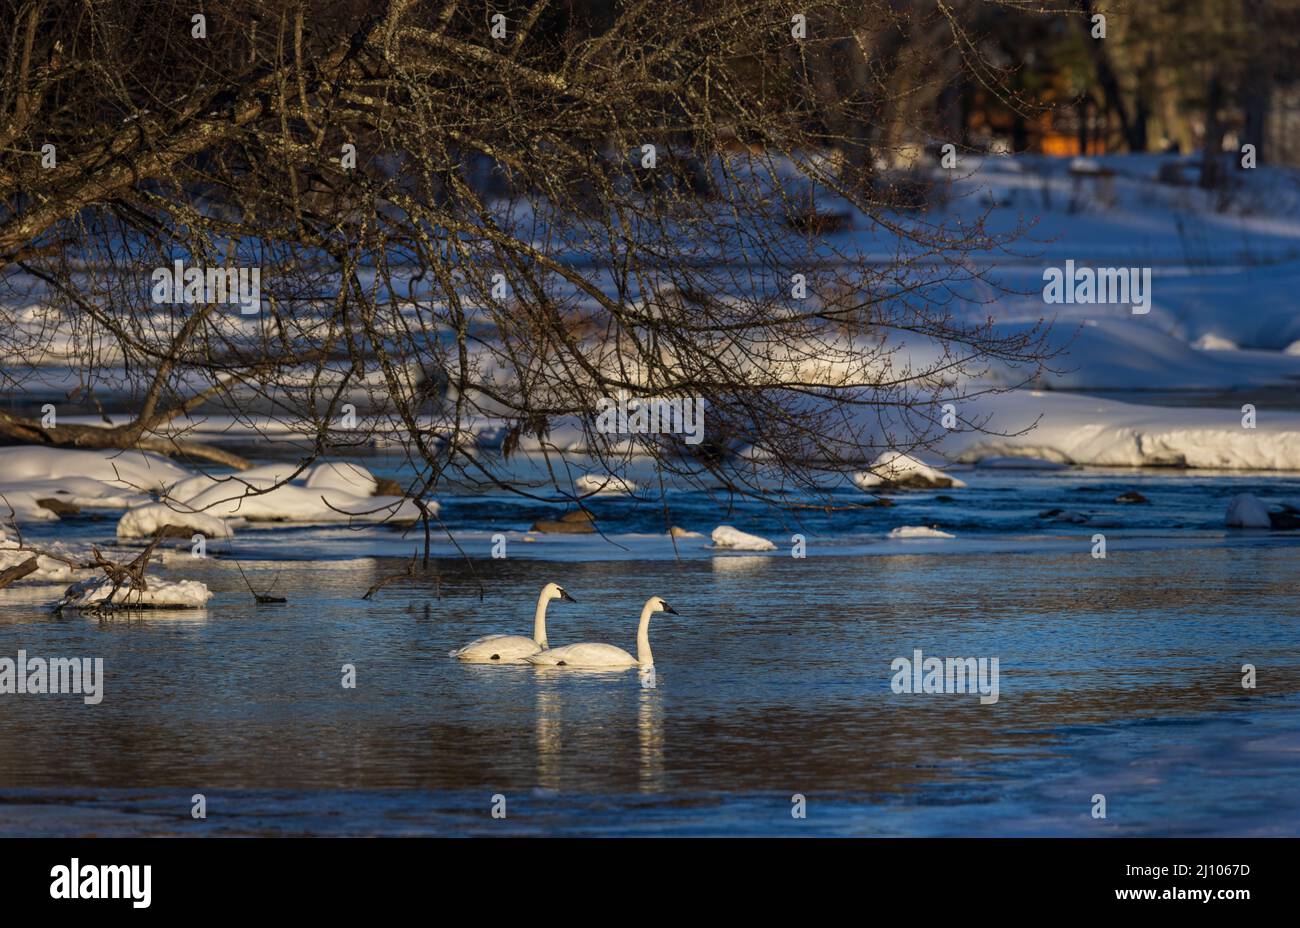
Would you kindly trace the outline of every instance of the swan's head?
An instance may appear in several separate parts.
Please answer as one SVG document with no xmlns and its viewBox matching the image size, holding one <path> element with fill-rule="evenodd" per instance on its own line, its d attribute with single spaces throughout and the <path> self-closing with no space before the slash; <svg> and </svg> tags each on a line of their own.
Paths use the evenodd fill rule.
<svg viewBox="0 0 1300 928">
<path fill-rule="evenodd" d="M 553 583 L 548 583 L 544 588 L 542 592 L 543 599 L 547 601 L 558 600 L 569 602 L 576 602 L 576 600 L 557 584 Z"/>
<path fill-rule="evenodd" d="M 675 615 L 679 615 L 679 613 L 660 597 L 654 597 L 649 600 L 647 604 L 650 608 L 652 612 L 665 612 Z"/>
</svg>

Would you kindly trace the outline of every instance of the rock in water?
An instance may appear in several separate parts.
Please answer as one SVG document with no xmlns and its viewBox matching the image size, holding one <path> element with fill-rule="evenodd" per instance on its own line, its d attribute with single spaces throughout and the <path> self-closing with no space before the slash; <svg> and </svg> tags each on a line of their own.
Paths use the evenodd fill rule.
<svg viewBox="0 0 1300 928">
<path fill-rule="evenodd" d="M 72 503 L 55 497 L 36 499 L 37 505 L 58 515 L 75 515 L 80 513 L 79 507 Z"/>
<path fill-rule="evenodd" d="M 1083 524 L 1089 521 L 1090 517 L 1082 513 L 1071 510 L 1065 510 L 1057 508 L 1044 511 L 1038 514 L 1038 518 L 1043 519 L 1050 519 L 1061 522 L 1065 522 L 1075 524 Z"/>
<path fill-rule="evenodd" d="M 594 518 L 590 513 L 578 510 L 563 513 L 557 520 L 539 520 L 532 525 L 531 531 L 552 534 L 589 534 L 595 532 L 594 523 Z"/>
<path fill-rule="evenodd" d="M 1300 529 L 1300 514 L 1289 507 L 1284 507 L 1283 512 L 1269 512 L 1270 526 L 1273 530 L 1290 531 Z"/>
<path fill-rule="evenodd" d="M 908 455 L 894 451 L 882 453 L 872 464 L 870 470 L 854 474 L 851 481 L 860 489 L 869 491 L 882 487 L 890 487 L 911 489 L 948 488 L 962 488 L 966 486 L 964 482 L 941 472 Z"/>
</svg>

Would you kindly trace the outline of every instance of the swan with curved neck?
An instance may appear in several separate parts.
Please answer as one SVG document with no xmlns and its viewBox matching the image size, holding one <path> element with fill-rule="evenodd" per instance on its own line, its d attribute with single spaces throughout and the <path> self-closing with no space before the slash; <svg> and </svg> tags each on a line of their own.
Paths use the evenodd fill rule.
<svg viewBox="0 0 1300 928">
<path fill-rule="evenodd" d="M 542 590 L 536 605 L 533 638 L 514 635 L 497 634 L 480 637 L 461 648 L 451 652 L 451 656 L 463 661 L 495 664 L 522 663 L 524 658 L 545 650 L 548 646 L 545 623 L 547 606 L 553 600 L 576 602 L 565 590 L 555 583 L 548 583 Z"/>
<path fill-rule="evenodd" d="M 638 666 L 642 669 L 653 667 L 653 655 L 651 651 L 648 634 L 650 616 L 657 612 L 678 613 L 661 598 L 656 596 L 647 600 L 640 614 L 637 637 L 637 656 L 633 656 L 623 649 L 603 643 L 580 643 L 538 652 L 525 658 L 526 662 L 539 666 L 563 667 L 577 669 L 611 669 Z"/>
</svg>

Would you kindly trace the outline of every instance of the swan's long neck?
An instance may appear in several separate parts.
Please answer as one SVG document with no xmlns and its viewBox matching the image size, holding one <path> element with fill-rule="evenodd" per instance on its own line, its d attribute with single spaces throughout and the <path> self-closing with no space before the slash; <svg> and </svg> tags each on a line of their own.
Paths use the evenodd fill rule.
<svg viewBox="0 0 1300 928">
<path fill-rule="evenodd" d="M 643 608 L 640 618 L 637 639 L 637 657 L 639 665 L 643 668 L 653 666 L 653 657 L 649 642 L 648 632 L 650 619 L 653 612 L 652 603 L 647 603 Z"/>
<path fill-rule="evenodd" d="M 534 642 L 543 648 L 547 647 L 545 620 L 547 606 L 550 600 L 545 591 L 539 597 L 536 607 L 533 638 Z"/>
</svg>

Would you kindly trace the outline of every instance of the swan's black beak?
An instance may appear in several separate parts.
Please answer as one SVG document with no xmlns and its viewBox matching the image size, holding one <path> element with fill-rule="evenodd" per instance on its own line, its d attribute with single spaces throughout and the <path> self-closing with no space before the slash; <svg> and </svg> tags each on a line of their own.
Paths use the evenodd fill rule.
<svg viewBox="0 0 1300 928">
<path fill-rule="evenodd" d="M 675 615 L 679 615 L 679 613 L 669 605 L 661 601 L 662 606 L 664 612 Z"/>
<path fill-rule="evenodd" d="M 577 603 L 577 600 L 569 594 L 565 590 L 561 588 L 559 592 L 560 592 L 560 598 L 562 601 L 573 602 Z"/>
</svg>

